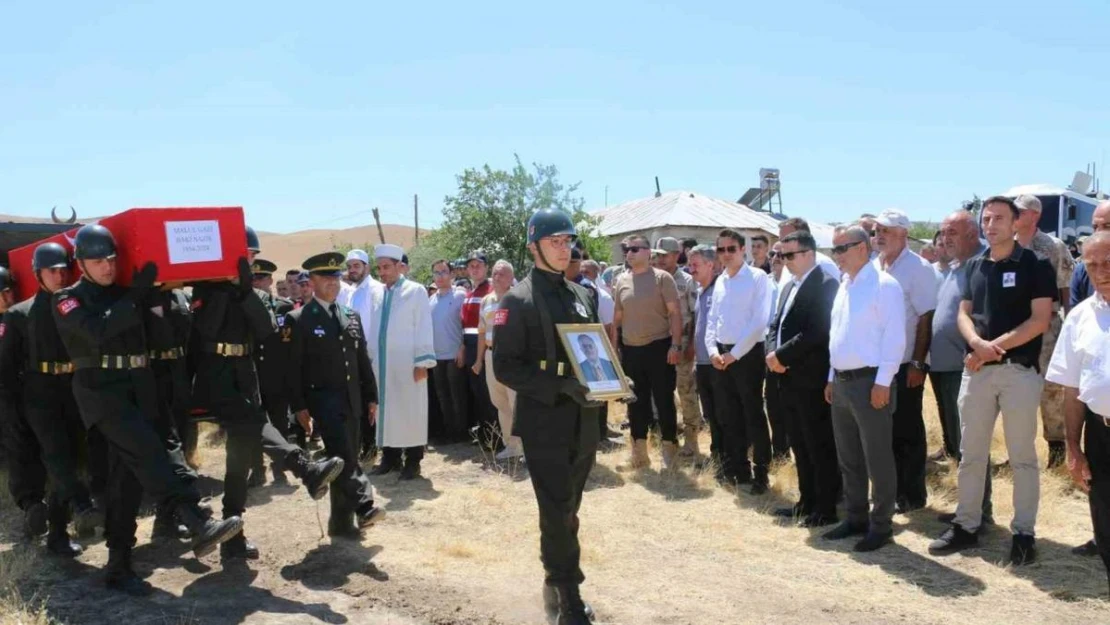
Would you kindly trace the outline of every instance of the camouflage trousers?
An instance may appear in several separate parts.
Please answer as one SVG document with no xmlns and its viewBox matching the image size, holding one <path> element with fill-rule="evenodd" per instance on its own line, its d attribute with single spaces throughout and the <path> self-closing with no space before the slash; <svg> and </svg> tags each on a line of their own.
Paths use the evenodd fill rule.
<svg viewBox="0 0 1110 625">
<path fill-rule="evenodd" d="M 684 427 L 684 433 L 697 433 L 700 429 L 702 418 L 700 402 L 696 384 L 695 365 L 693 360 L 682 360 L 676 367 L 676 390 L 679 400 L 679 405 Z"/>
<path fill-rule="evenodd" d="M 1042 393 L 1040 401 L 1040 410 L 1043 426 L 1043 438 L 1049 442 L 1065 442 L 1065 422 L 1063 392 L 1063 387 L 1057 384 L 1046 381 Z M 1063 310 L 1053 313 L 1049 327 L 1043 336 L 1042 348 L 1039 361 L 1041 376 L 1045 374 L 1063 324 Z"/>
</svg>

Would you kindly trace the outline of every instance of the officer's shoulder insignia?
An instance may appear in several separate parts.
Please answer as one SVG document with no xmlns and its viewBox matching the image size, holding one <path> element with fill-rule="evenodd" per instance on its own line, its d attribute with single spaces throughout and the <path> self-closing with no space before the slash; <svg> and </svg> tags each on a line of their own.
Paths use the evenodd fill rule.
<svg viewBox="0 0 1110 625">
<path fill-rule="evenodd" d="M 509 314 L 509 310 L 501 308 L 494 312 L 493 325 L 498 326 L 502 326 L 506 324 L 508 320 Z"/>
<path fill-rule="evenodd" d="M 64 316 L 68 314 L 80 306 L 80 302 L 75 298 L 72 297 L 67 294 L 63 294 L 59 299 L 57 306 L 58 311 Z"/>
</svg>

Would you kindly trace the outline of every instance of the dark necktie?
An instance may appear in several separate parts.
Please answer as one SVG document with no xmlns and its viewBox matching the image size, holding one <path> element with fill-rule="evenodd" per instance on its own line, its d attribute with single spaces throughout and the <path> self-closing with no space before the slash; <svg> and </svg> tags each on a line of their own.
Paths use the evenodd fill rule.
<svg viewBox="0 0 1110 625">
<path fill-rule="evenodd" d="M 337 338 L 341 338 L 342 333 L 342 329 L 340 323 L 339 314 L 340 314 L 336 303 L 332 303 L 329 308 L 332 318 L 333 323 Z"/>
</svg>

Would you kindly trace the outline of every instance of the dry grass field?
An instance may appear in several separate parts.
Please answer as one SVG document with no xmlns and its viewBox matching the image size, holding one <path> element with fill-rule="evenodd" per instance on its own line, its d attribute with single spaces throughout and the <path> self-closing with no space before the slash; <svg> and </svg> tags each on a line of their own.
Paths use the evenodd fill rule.
<svg viewBox="0 0 1110 625">
<path fill-rule="evenodd" d="M 945 464 L 932 467 L 930 508 L 897 518 L 895 544 L 871 554 L 853 554 L 848 543 L 827 543 L 818 532 L 780 524 L 768 512 L 795 497 L 793 467 L 777 467 L 772 493 L 758 498 L 716 487 L 709 473 L 686 467 L 671 475 L 658 472 L 658 451 L 653 470 L 630 474 L 617 470 L 625 458 L 624 449 L 600 454 L 582 509 L 584 592 L 606 624 L 704 625 L 733 623 L 976 624 L 1110 623 L 1106 576 L 1100 561 L 1069 555 L 1068 549 L 1090 537 L 1086 500 L 1069 487 L 1063 474 L 1044 474 L 1038 541 L 1040 562 L 1017 570 L 1006 565 L 1010 536 L 1004 525 L 990 529 L 977 550 L 943 558 L 928 556 L 925 545 L 943 529 L 935 514 L 952 508 L 955 467 Z M 198 563 L 182 546 L 148 546 L 150 518 L 140 524 L 136 565 L 157 590 L 151 598 L 131 601 L 102 591 L 98 570 L 107 557 L 102 541 L 94 542 L 77 562 L 58 562 L 32 547 L 11 544 L 16 518 L 6 502 L 3 524 L 8 530 L 0 556 L 4 623 L 207 623 L 542 624 L 536 512 L 526 471 L 492 464 L 469 446 L 451 446 L 432 451 L 425 463 L 425 480 L 398 484 L 393 476 L 373 481 L 390 516 L 357 544 L 321 540 L 320 520 L 326 523 L 326 499 L 318 507 L 299 489 L 266 486 L 252 491 L 246 531 L 264 551 L 260 561 L 223 567 L 214 555 Z M 1011 515 L 1009 478 L 1003 471 L 995 480 L 996 519 L 1006 525 Z M 221 476 L 222 450 L 205 449 L 205 473 Z M 932 396 L 925 398 L 932 450 L 940 445 Z M 997 440 L 995 460 L 1005 459 L 1004 447 Z M 218 493 L 218 479 L 205 479 L 206 487 Z"/>
</svg>

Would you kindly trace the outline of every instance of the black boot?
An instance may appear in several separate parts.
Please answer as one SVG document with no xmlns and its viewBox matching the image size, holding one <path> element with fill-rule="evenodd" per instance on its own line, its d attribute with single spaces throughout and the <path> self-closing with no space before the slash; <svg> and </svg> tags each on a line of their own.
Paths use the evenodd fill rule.
<svg viewBox="0 0 1110 625">
<path fill-rule="evenodd" d="M 159 505 L 157 509 L 153 525 L 151 538 L 152 542 L 169 541 L 176 541 L 191 538 L 192 535 L 187 527 L 178 521 L 172 507 Z"/>
<path fill-rule="evenodd" d="M 398 480 L 404 481 L 415 480 L 421 476 L 421 468 L 419 459 L 415 461 L 411 460 L 407 460 L 404 465 Z"/>
<path fill-rule="evenodd" d="M 559 613 L 559 596 L 557 588 L 555 586 L 544 584 L 542 593 L 545 611 L 550 619 L 554 619 L 558 617 Z M 583 601 L 584 613 L 590 621 L 594 620 L 594 613 L 591 606 Z"/>
<path fill-rule="evenodd" d="M 260 557 L 260 553 L 256 545 L 246 538 L 244 534 L 241 532 L 220 545 L 221 559 L 244 559 L 255 560 Z"/>
<path fill-rule="evenodd" d="M 557 587 L 558 607 L 557 625 L 589 625 L 591 621 L 590 615 L 587 611 L 585 603 L 581 600 L 578 585 L 567 585 Z"/>
<path fill-rule="evenodd" d="M 233 516 L 219 522 L 205 516 L 197 506 L 185 504 L 179 507 L 178 512 L 181 520 L 194 535 L 192 549 L 197 558 L 201 558 L 215 550 L 218 545 L 231 539 L 242 531 L 243 523 L 240 517 Z"/>
<path fill-rule="evenodd" d="M 755 466 L 752 486 L 750 491 L 752 495 L 761 495 L 766 493 L 769 488 L 769 483 L 768 470 L 766 466 Z"/>
<path fill-rule="evenodd" d="M 37 538 L 47 533 L 48 529 L 48 509 L 44 501 L 36 501 L 24 510 L 24 531 L 29 538 Z"/>
<path fill-rule="evenodd" d="M 370 528 L 380 521 L 385 518 L 385 511 L 371 503 L 364 508 L 356 513 L 357 522 L 359 530 Z"/>
<path fill-rule="evenodd" d="M 295 456 L 292 469 L 294 474 L 302 480 L 312 499 L 318 500 L 327 494 L 329 484 L 337 478 L 344 468 L 344 461 L 340 458 L 335 457 L 313 462 L 309 460 L 307 454 L 302 451 Z"/>
<path fill-rule="evenodd" d="M 328 523 L 328 535 L 332 537 L 354 539 L 356 540 L 361 538 L 361 531 L 355 524 L 352 512 L 338 512 L 333 510 Z"/>
<path fill-rule="evenodd" d="M 109 557 L 106 569 L 106 584 L 110 589 L 119 591 L 131 596 L 138 597 L 149 595 L 152 589 L 150 585 L 136 575 L 131 566 L 131 548 L 124 549 L 109 549 Z"/>
</svg>

